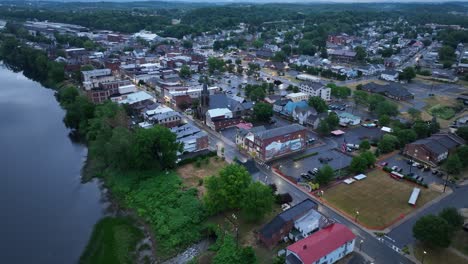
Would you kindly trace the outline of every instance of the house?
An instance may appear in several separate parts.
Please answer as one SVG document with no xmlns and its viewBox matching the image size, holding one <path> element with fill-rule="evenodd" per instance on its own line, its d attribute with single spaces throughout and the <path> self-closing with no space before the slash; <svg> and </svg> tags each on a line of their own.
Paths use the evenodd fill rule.
<svg viewBox="0 0 468 264">
<path fill-rule="evenodd" d="M 343 258 L 354 251 L 355 241 L 356 237 L 350 229 L 343 225 L 338 223 L 333 224 L 324 228 L 297 242 L 287 247 L 286 254 L 286 264 L 306 264 L 325 263 L 332 264 Z"/>
<path fill-rule="evenodd" d="M 271 58 L 274 54 L 271 50 L 267 49 L 261 49 L 256 51 L 256 57 L 264 59 L 268 59 Z"/>
<path fill-rule="evenodd" d="M 290 102 L 293 102 L 289 99 L 284 99 L 284 98 L 276 101 L 273 105 L 273 111 L 277 113 L 283 112 L 285 106 Z"/>
<path fill-rule="evenodd" d="M 287 236 L 294 226 L 294 222 L 304 216 L 312 210 L 317 210 L 319 205 L 310 199 L 306 199 L 290 208 L 279 214 L 273 219 L 268 223 L 261 228 L 258 233 L 258 239 L 268 247 L 271 248 L 273 247 L 285 237 Z"/>
<path fill-rule="evenodd" d="M 296 242 L 325 227 L 331 224 L 333 222 L 319 212 L 312 209 L 300 218 L 294 221 L 294 227 L 291 231 L 288 236 L 290 240 Z"/>
<path fill-rule="evenodd" d="M 306 120 L 306 125 L 307 125 L 313 128 L 313 129 L 317 129 L 319 124 L 321 120 L 325 119 L 328 115 L 328 113 L 326 112 L 322 113 L 320 113 L 316 115 L 309 115 Z"/>
<path fill-rule="evenodd" d="M 325 86 L 320 83 L 316 82 L 308 81 L 306 82 L 302 82 L 299 87 L 300 91 L 309 95 L 310 96 L 315 96 L 320 97 L 324 100 L 326 101 L 330 101 L 331 99 L 331 88 Z"/>
<path fill-rule="evenodd" d="M 309 116 L 313 115 L 317 115 L 317 111 L 312 107 L 308 106 L 306 107 L 296 107 L 293 111 L 292 116 L 299 124 L 303 125 L 307 124 L 307 120 Z"/>
<path fill-rule="evenodd" d="M 301 92 L 297 93 L 291 93 L 287 95 L 286 94 L 286 98 L 291 100 L 292 102 L 307 101 L 310 96 L 306 93 Z"/>
<path fill-rule="evenodd" d="M 430 165 L 435 166 L 445 160 L 449 155 L 455 151 L 457 147 L 466 143 L 463 139 L 454 134 L 446 133 L 439 133 L 427 138 L 418 140 L 412 143 L 407 144 L 404 149 L 403 154 L 411 157 L 411 159 L 420 161 Z"/>
<path fill-rule="evenodd" d="M 253 127 L 249 129 L 243 128 L 238 128 L 236 132 L 236 139 L 235 137 L 236 145 L 237 145 L 244 149 L 246 149 L 246 142 L 245 140 L 247 136 L 249 133 L 254 134 L 258 132 L 264 131 L 267 129 L 263 126 L 256 126 L 258 127 Z"/>
<path fill-rule="evenodd" d="M 287 116 L 292 116 L 294 109 L 299 108 L 304 108 L 308 107 L 308 102 L 304 101 L 302 101 L 294 102 L 290 100 L 283 108 L 283 109 L 280 113 Z"/>
<path fill-rule="evenodd" d="M 171 128 L 180 125 L 181 121 L 181 115 L 177 112 L 171 109 L 172 111 L 163 112 L 155 114 L 148 118 L 153 124 L 156 124 L 164 126 L 168 128 Z"/>
<path fill-rule="evenodd" d="M 330 57 L 332 61 L 343 62 L 350 62 L 355 60 L 356 56 L 356 52 L 347 50 L 330 50 L 328 51 L 329 59 Z"/>
<path fill-rule="evenodd" d="M 339 121 L 340 124 L 353 125 L 359 125 L 361 121 L 361 118 L 350 113 L 344 112 L 340 112 L 342 113 L 338 113 Z"/>
<path fill-rule="evenodd" d="M 380 85 L 373 82 L 366 84 L 362 86 L 362 90 L 373 93 L 376 93 L 381 94 L 395 100 L 401 101 L 402 100 L 410 100 L 414 98 L 414 95 L 412 94 L 405 88 L 400 84 L 398 83 L 392 83 L 384 85 Z"/>
<path fill-rule="evenodd" d="M 254 133 L 249 133 L 245 138 L 245 146 L 247 151 L 253 156 L 263 161 L 268 161 L 273 159 L 291 154 L 295 152 L 306 150 L 306 142 L 307 132 L 306 128 L 298 124 L 292 124 L 290 125 L 284 126 L 271 129 Z"/>
<path fill-rule="evenodd" d="M 398 81 L 399 73 L 398 71 L 392 70 L 386 70 L 381 73 L 380 78 L 384 80 L 394 82 Z"/>
</svg>

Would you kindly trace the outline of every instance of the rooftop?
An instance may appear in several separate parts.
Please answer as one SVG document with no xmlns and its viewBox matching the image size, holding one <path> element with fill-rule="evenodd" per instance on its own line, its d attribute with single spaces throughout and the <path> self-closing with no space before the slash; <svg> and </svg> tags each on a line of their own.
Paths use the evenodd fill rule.
<svg viewBox="0 0 468 264">
<path fill-rule="evenodd" d="M 350 229 L 343 225 L 338 223 L 335 223 L 314 233 L 307 237 L 287 247 L 288 250 L 293 252 L 300 258 L 303 263 L 314 263 L 332 252 L 346 243 L 351 241 L 356 238 L 356 234 L 355 236 Z"/>
<path fill-rule="evenodd" d="M 267 139 L 275 137 L 292 133 L 304 130 L 306 128 L 301 125 L 297 124 L 292 124 L 290 125 L 284 126 L 271 129 L 259 132 L 257 132 L 255 136 L 260 138 L 264 140 Z"/>
</svg>

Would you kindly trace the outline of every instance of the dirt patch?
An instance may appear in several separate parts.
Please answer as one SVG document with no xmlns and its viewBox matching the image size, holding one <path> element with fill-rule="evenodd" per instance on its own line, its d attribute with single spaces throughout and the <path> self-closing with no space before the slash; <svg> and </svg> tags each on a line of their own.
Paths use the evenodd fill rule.
<svg viewBox="0 0 468 264">
<path fill-rule="evenodd" d="M 226 162 L 216 157 L 211 157 L 189 164 L 183 166 L 178 168 L 177 172 L 183 180 L 184 186 L 191 188 L 196 188 L 198 191 L 198 196 L 201 198 L 204 194 L 206 190 L 203 185 L 204 179 L 209 176 L 217 175 L 221 169 L 227 165 Z"/>
</svg>

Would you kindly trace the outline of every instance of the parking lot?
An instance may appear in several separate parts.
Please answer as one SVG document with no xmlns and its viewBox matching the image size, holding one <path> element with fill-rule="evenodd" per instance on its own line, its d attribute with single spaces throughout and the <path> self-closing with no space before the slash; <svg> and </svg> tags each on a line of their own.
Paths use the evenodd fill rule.
<svg viewBox="0 0 468 264">
<path fill-rule="evenodd" d="M 358 144 L 362 141 L 367 139 L 367 140 L 371 141 L 372 137 L 378 139 L 383 136 L 384 132 L 382 132 L 380 128 L 374 127 L 375 128 L 370 128 L 359 126 L 355 126 L 357 127 L 348 128 L 340 129 L 345 132 L 345 134 L 341 136 L 335 138 L 336 141 L 340 143 L 340 142 L 344 142 L 354 144 Z"/>
<path fill-rule="evenodd" d="M 387 168 L 388 167 L 392 168 L 390 167 L 397 166 L 403 169 L 401 173 L 404 174 L 414 173 L 415 175 L 420 176 L 423 178 L 423 182 L 428 184 L 435 183 L 439 184 L 443 184 L 445 180 L 445 177 L 442 178 L 433 174 L 432 174 L 431 170 L 425 171 L 423 169 L 419 169 L 408 164 L 408 159 L 399 154 L 397 154 L 384 160 L 383 162 L 388 162 Z"/>
<path fill-rule="evenodd" d="M 285 161 L 280 164 L 279 168 L 283 173 L 287 175 L 295 178 L 299 180 L 301 178 L 301 174 L 310 171 L 314 170 L 314 168 L 320 169 L 327 164 L 332 167 L 336 171 L 348 167 L 351 162 L 352 157 L 344 154 L 336 150 L 330 150 L 326 152 L 321 152 L 314 156 L 308 157 L 297 161 L 289 160 Z M 328 162 L 319 162 L 321 160 L 328 159 Z M 313 148 L 308 151 L 313 153 Z"/>
</svg>

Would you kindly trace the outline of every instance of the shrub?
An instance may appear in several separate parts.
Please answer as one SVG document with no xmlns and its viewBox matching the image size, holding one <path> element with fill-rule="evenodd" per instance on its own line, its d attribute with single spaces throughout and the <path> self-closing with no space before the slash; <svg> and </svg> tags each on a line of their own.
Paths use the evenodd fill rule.
<svg viewBox="0 0 468 264">
<path fill-rule="evenodd" d="M 383 169 L 385 172 L 392 172 L 392 169 L 386 166 L 384 166 Z"/>
</svg>

